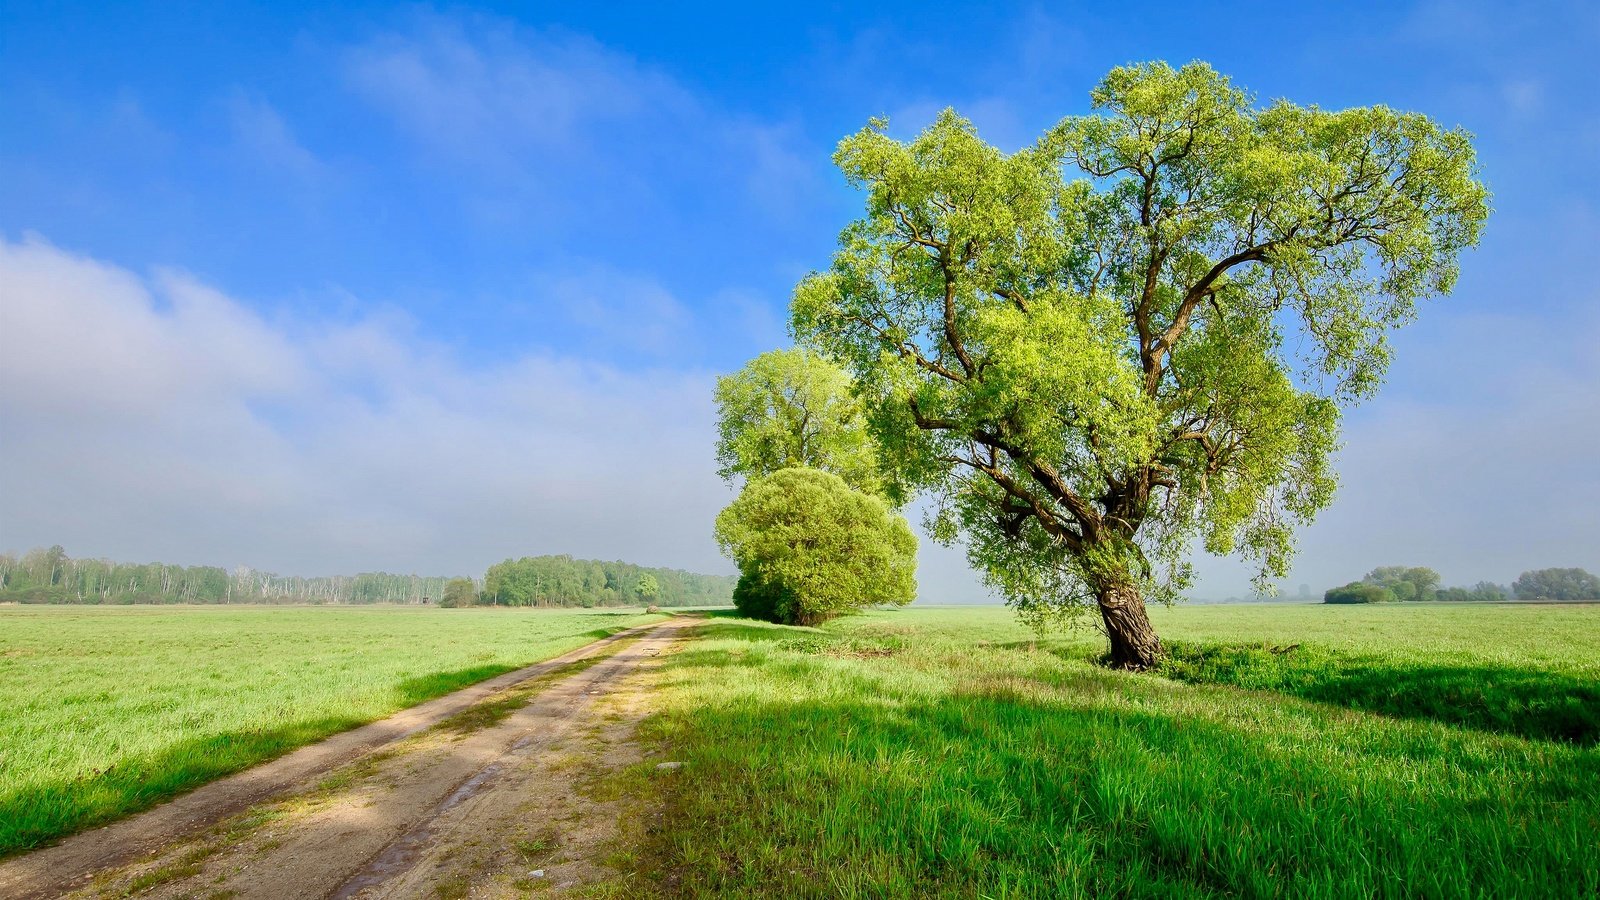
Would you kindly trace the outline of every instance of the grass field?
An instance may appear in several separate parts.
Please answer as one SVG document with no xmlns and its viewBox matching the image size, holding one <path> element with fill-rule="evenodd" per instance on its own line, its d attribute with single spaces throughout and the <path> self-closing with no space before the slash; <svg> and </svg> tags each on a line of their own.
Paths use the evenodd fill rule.
<svg viewBox="0 0 1600 900">
<path fill-rule="evenodd" d="M 632 625 L 663 618 L 625 611 L 461 610 L 394 608 L 86 607 L 0 607 L 0 857 L 129 812 L 285 751 L 480 680 L 548 658 Z"/>
<path fill-rule="evenodd" d="M 645 739 L 686 767 L 666 778 L 646 764 L 620 774 L 608 789 L 634 791 L 666 811 L 658 824 L 637 830 L 618 853 L 642 884 L 673 896 L 858 897 L 1595 897 L 1600 891 L 1600 749 L 1594 724 L 1600 675 L 1600 607 L 1251 606 L 1156 609 L 1156 625 L 1176 650 L 1166 675 L 1129 675 L 1095 666 L 1101 639 L 1089 634 L 1039 642 L 1001 609 L 908 609 L 841 620 L 816 630 L 717 619 L 668 663 Z"/>
</svg>

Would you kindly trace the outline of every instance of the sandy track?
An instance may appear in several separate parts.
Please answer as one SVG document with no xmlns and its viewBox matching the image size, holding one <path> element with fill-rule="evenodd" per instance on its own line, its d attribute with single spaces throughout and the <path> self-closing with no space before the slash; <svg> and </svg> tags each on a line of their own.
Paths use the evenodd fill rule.
<svg viewBox="0 0 1600 900">
<path fill-rule="evenodd" d="M 512 672 L 334 737 L 202 788 L 152 810 L 0 865 L 0 896 L 22 898 L 149 892 L 152 896 L 307 897 L 429 896 L 456 891 L 456 885 L 530 862 L 556 844 L 583 845 L 583 829 L 606 831 L 605 823 L 575 824 L 564 840 L 536 817 L 558 813 L 575 822 L 584 805 L 571 778 L 549 768 L 552 761 L 570 768 L 576 762 L 548 752 L 586 737 L 585 757 L 613 755 L 624 734 L 607 734 L 591 708 L 603 696 L 673 643 L 690 620 L 680 618 L 619 633 L 547 662 Z M 582 865 L 569 865 L 567 874 L 582 876 Z"/>
</svg>

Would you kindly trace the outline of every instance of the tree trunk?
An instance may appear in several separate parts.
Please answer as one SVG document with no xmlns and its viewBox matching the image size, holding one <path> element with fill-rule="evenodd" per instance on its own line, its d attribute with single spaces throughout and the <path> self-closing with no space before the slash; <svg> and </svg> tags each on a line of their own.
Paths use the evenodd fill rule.
<svg viewBox="0 0 1600 900">
<path fill-rule="evenodd" d="M 1109 640 L 1111 665 L 1115 668 L 1137 671 L 1149 669 L 1157 665 L 1163 653 L 1159 639 L 1149 621 L 1143 599 L 1135 586 L 1123 583 L 1103 586 L 1097 590 L 1097 600 Z"/>
</svg>

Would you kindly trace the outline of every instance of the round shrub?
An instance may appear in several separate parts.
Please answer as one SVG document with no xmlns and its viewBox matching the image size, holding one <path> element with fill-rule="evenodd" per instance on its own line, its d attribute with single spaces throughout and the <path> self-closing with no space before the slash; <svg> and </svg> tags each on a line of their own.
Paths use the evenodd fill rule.
<svg viewBox="0 0 1600 900">
<path fill-rule="evenodd" d="M 783 623 L 812 625 L 871 604 L 906 604 L 914 598 L 916 539 L 908 524 L 877 497 L 851 488 L 840 477 L 814 468 L 786 468 L 750 482 L 738 498 L 716 518 L 716 536 L 720 546 L 737 562 L 741 575 L 734 602 L 746 615 Z"/>
</svg>

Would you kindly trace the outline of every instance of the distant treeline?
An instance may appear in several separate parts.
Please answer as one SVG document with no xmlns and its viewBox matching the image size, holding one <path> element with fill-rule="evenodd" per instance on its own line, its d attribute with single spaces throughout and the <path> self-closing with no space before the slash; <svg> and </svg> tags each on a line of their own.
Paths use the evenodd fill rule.
<svg viewBox="0 0 1600 900">
<path fill-rule="evenodd" d="M 320 577 L 282 576 L 241 566 L 231 571 L 219 567 L 124 563 L 100 559 L 73 559 L 59 546 L 28 551 L 20 557 L 0 553 L 0 601 L 77 604 L 248 603 L 368 604 L 373 603 L 441 603 L 449 596 L 449 605 L 494 605 L 560 607 L 616 606 L 649 603 L 666 606 L 730 604 L 734 578 L 614 562 L 579 560 L 563 555 L 507 560 L 490 568 L 480 591 L 473 579 L 377 573 Z"/>
<path fill-rule="evenodd" d="M 1581 601 L 1600 600 L 1600 578 L 1580 568 L 1557 568 L 1534 570 L 1522 573 L 1510 587 L 1483 581 L 1471 587 L 1439 587 L 1440 577 L 1434 570 L 1422 567 L 1382 566 L 1368 573 L 1362 580 L 1327 590 L 1324 602 L 1340 604 L 1406 601 L 1489 602 L 1514 600 L 1531 601 Z"/>
<path fill-rule="evenodd" d="M 645 567 L 618 561 L 579 560 L 563 554 L 503 561 L 489 568 L 476 601 L 481 604 L 547 607 L 585 607 L 631 605 L 647 602 L 662 606 L 729 605 L 736 580 L 733 576 L 704 575 L 673 569 Z M 646 575 L 654 578 L 655 594 L 640 593 L 641 581 L 649 585 Z"/>
<path fill-rule="evenodd" d="M 245 567 L 230 570 L 208 566 L 184 566 L 160 563 L 123 563 L 100 559 L 73 559 L 59 545 L 46 549 L 33 549 L 19 558 L 11 554 L 0 554 L 0 600 L 40 603 L 126 604 L 138 603 L 421 603 L 439 599 L 449 578 L 381 573 L 320 577 L 282 576 Z"/>
</svg>

